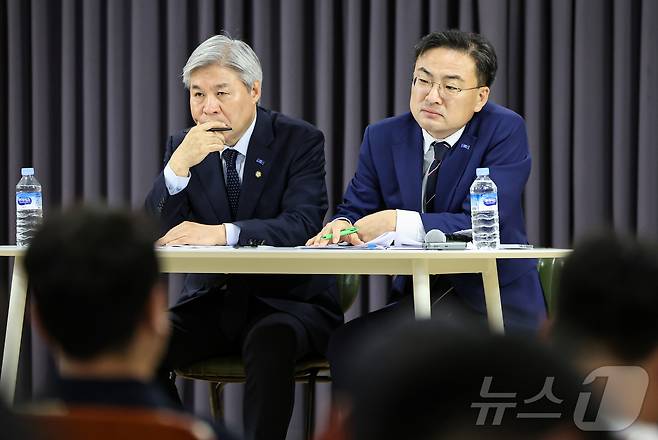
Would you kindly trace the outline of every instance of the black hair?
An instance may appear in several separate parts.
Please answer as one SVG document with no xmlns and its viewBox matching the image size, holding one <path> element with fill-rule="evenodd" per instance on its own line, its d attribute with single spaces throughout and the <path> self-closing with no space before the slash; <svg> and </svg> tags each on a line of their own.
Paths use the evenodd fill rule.
<svg viewBox="0 0 658 440">
<path fill-rule="evenodd" d="M 658 245 L 607 232 L 592 236 L 577 244 L 574 251 L 566 260 L 561 276 L 554 329 L 558 342 L 563 341 L 572 345 L 575 350 L 592 342 L 602 345 L 622 361 L 631 362 L 643 359 L 658 347 L 658 327 L 655 320 L 658 315 Z"/>
<path fill-rule="evenodd" d="M 458 30 L 449 30 L 441 32 L 433 32 L 423 37 L 414 47 L 415 53 L 414 64 L 418 58 L 428 50 L 441 47 L 463 52 L 469 55 L 475 62 L 478 86 L 486 86 L 490 87 L 494 81 L 497 69 L 497 58 L 494 48 L 490 42 L 482 36 L 478 34 L 465 32 Z"/>
<path fill-rule="evenodd" d="M 582 383 L 580 375 L 556 353 L 532 339 L 461 330 L 437 320 L 410 323 L 386 334 L 386 340 L 379 335 L 368 342 L 353 369 L 354 378 L 351 384 L 352 414 L 348 425 L 354 438 L 365 440 L 391 440 L 405 438 L 424 440 L 447 438 L 485 438 L 515 439 L 538 438 L 555 430 L 578 431 L 572 418 Z M 518 403 L 518 407 L 504 412 L 498 424 L 494 423 L 494 409 L 486 410 L 482 404 L 490 404 L 494 402 Z M 562 402 L 558 405 L 546 398 L 537 400 L 536 397 L 545 386 L 548 378 L 552 378 L 551 391 Z M 520 412 L 537 413 L 560 413 L 558 418 L 544 419 L 515 417 Z M 506 398 L 482 393 L 508 393 Z M 482 415 L 486 415 L 484 423 L 477 422 Z"/>
<path fill-rule="evenodd" d="M 103 208 L 76 208 L 70 211 L 55 215 L 45 222 L 34 237 L 26 253 L 25 264 L 29 284 L 41 324 L 48 335 L 70 357 L 85 360 L 104 353 L 123 349 L 134 334 L 138 322 L 144 315 L 146 302 L 158 278 L 159 270 L 153 244 L 157 236 L 155 225 L 144 216 Z"/>
</svg>

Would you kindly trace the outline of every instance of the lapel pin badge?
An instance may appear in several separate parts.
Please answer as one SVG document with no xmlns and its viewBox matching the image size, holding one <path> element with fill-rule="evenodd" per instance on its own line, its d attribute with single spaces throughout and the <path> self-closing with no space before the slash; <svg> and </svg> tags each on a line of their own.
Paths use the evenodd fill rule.
<svg viewBox="0 0 658 440">
<path fill-rule="evenodd" d="M 257 163 L 262 166 L 263 164 L 264 166 L 265 162 L 263 159 L 258 158 L 257 160 L 256 158 L 256 163 Z"/>
<path fill-rule="evenodd" d="M 470 150 L 470 145 L 462 143 L 461 145 L 460 143 L 460 147 L 467 150 Z"/>
<path fill-rule="evenodd" d="M 255 172 L 255 177 L 257 178 L 261 178 L 262 176 L 262 172 L 259 170 Z"/>
</svg>

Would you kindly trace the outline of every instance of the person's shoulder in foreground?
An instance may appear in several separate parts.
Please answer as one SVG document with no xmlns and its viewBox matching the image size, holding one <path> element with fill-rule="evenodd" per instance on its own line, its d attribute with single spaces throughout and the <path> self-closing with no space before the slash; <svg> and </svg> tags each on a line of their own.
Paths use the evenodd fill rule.
<svg viewBox="0 0 658 440">
<path fill-rule="evenodd" d="M 596 382 L 605 381 L 602 406 L 608 413 L 609 423 L 614 423 L 620 439 L 655 438 L 647 435 L 658 433 L 658 394 L 656 390 L 658 379 L 658 328 L 655 321 L 658 314 L 658 244 L 646 237 L 638 238 L 611 231 L 602 231 L 577 241 L 573 252 L 567 257 L 561 274 L 554 321 L 551 330 L 552 341 L 568 359 Z M 610 404 L 619 399 L 614 393 L 623 390 L 624 405 Z"/>
<path fill-rule="evenodd" d="M 53 215 L 44 222 L 30 244 L 25 257 L 25 266 L 32 294 L 32 318 L 56 359 L 59 378 L 51 388 L 39 392 L 42 403 L 54 399 L 67 405 L 84 406 L 106 405 L 120 407 L 137 407 L 171 410 L 176 408 L 161 391 L 151 383 L 169 338 L 170 326 L 168 319 L 166 291 L 159 280 L 159 266 L 154 248 L 157 232 L 155 225 L 146 216 L 115 209 L 78 207 Z M 225 435 L 225 428 L 219 427 L 216 432 Z"/>
<path fill-rule="evenodd" d="M 355 375 L 350 385 L 353 397 L 353 410 L 345 427 L 351 438 L 379 440 L 410 438 L 418 440 L 463 438 L 468 439 L 490 438 L 499 439 L 580 439 L 609 438 L 605 433 L 592 433 L 581 431 L 575 422 L 579 414 L 575 404 L 581 398 L 582 378 L 558 353 L 532 339 L 489 334 L 478 327 L 442 321 L 406 322 L 383 337 L 373 336 L 354 369 Z"/>
</svg>

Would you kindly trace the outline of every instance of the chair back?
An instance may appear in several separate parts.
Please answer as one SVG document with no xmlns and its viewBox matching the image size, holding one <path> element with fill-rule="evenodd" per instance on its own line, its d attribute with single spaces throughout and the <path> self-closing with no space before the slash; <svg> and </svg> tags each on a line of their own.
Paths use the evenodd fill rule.
<svg viewBox="0 0 658 440">
<path fill-rule="evenodd" d="M 167 410 L 89 406 L 68 407 L 61 405 L 45 405 L 31 408 L 20 413 L 20 417 L 39 434 L 50 440 L 129 440 L 136 439 L 181 440 L 217 440 L 211 426 L 205 422 L 187 415 Z"/>
<path fill-rule="evenodd" d="M 564 259 L 560 258 L 543 258 L 538 260 L 538 269 L 541 283 L 547 308 L 547 313 L 550 318 L 552 316 L 556 303 L 560 277 L 564 263 Z"/>
<path fill-rule="evenodd" d="M 360 282 L 361 280 L 360 275 L 354 274 L 342 274 L 337 276 L 337 282 L 342 312 L 345 313 L 351 306 L 354 302 L 358 294 L 360 287 Z"/>
</svg>

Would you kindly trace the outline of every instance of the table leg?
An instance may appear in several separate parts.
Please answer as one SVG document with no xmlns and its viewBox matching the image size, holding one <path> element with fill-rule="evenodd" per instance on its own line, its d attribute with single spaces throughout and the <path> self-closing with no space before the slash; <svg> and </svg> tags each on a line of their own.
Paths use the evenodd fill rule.
<svg viewBox="0 0 658 440">
<path fill-rule="evenodd" d="M 491 330 L 496 333 L 503 334 L 504 332 L 504 325 L 497 271 L 496 259 L 489 259 L 486 264 L 486 268 L 482 273 L 484 288 L 485 300 L 489 325 Z"/>
<path fill-rule="evenodd" d="M 23 257 L 16 256 L 14 261 L 14 265 L 11 286 L 6 332 L 3 356 L 2 370 L 0 376 L 0 395 L 8 406 L 13 404 L 16 383 L 23 324 L 25 314 L 25 310 L 27 289 L 27 281 L 25 273 L 23 269 Z"/>
<path fill-rule="evenodd" d="M 431 316 L 431 307 L 430 288 L 428 262 L 425 260 L 413 260 L 413 287 L 414 309 L 416 319 L 429 319 Z"/>
</svg>

